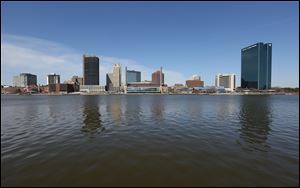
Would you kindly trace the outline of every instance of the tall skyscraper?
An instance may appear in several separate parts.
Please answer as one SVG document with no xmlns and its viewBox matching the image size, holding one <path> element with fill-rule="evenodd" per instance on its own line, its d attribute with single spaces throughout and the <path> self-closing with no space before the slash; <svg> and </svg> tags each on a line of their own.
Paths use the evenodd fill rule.
<svg viewBox="0 0 300 188">
<path fill-rule="evenodd" d="M 121 68 L 120 64 L 113 64 L 113 73 L 110 73 L 106 74 L 106 89 L 109 91 L 119 91 L 121 86 Z"/>
<path fill-rule="evenodd" d="M 106 76 L 106 87 L 107 91 L 109 91 L 113 89 L 113 73 L 107 73 Z"/>
<path fill-rule="evenodd" d="M 156 72 L 152 73 L 152 83 L 160 85 L 163 85 L 164 83 L 164 73 L 162 73 L 162 66 L 159 71 L 158 69 Z"/>
<path fill-rule="evenodd" d="M 221 86 L 225 88 L 225 90 L 229 91 L 233 91 L 234 90 L 236 86 L 235 85 L 235 74 L 220 74 L 220 73 L 216 75 L 215 81 L 215 85 L 216 87 L 220 87 Z"/>
<path fill-rule="evenodd" d="M 37 76 L 29 73 L 22 73 L 18 76 L 14 76 L 13 79 L 13 86 L 24 87 L 32 85 L 37 85 Z"/>
<path fill-rule="evenodd" d="M 127 70 L 127 67 L 125 67 L 125 74 L 126 84 L 132 82 L 141 82 L 141 72 L 139 71 L 131 70 Z"/>
<path fill-rule="evenodd" d="M 271 77 L 272 55 L 272 44 L 270 43 L 263 43 L 261 42 L 241 49 L 241 87 L 244 88 L 266 89 L 270 89 L 271 87 Z"/>
<path fill-rule="evenodd" d="M 48 75 L 47 76 L 47 82 L 48 86 L 50 84 L 55 84 L 60 83 L 60 75 L 54 74 L 56 73 L 52 73 Z"/>
<path fill-rule="evenodd" d="M 113 87 L 120 87 L 121 85 L 121 68 L 120 64 L 113 64 L 113 77 L 112 84 L 113 82 Z"/>
<path fill-rule="evenodd" d="M 89 56 L 83 55 L 83 85 L 99 85 L 99 58 L 95 56 Z"/>
</svg>

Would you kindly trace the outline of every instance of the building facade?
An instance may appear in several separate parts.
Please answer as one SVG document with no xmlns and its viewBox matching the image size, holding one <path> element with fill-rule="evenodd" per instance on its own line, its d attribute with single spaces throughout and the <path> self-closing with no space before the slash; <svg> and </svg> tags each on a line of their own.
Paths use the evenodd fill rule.
<svg viewBox="0 0 300 188">
<path fill-rule="evenodd" d="M 139 71 L 131 70 L 127 70 L 127 67 L 125 67 L 125 84 L 132 82 L 141 82 L 141 72 Z"/>
<path fill-rule="evenodd" d="M 186 80 L 186 85 L 188 88 L 203 87 L 204 85 L 204 81 L 198 80 Z"/>
<path fill-rule="evenodd" d="M 80 85 L 80 92 L 89 93 L 105 93 L 105 86 L 95 85 Z"/>
<path fill-rule="evenodd" d="M 113 87 L 120 87 L 121 85 L 121 68 L 120 64 L 113 64 L 113 70 L 112 81 Z"/>
<path fill-rule="evenodd" d="M 75 83 L 79 83 L 79 85 L 83 85 L 83 77 L 75 76 L 74 75 L 71 79 L 71 81 Z"/>
<path fill-rule="evenodd" d="M 272 44 L 270 43 L 263 43 L 261 42 L 241 49 L 241 88 L 246 88 L 251 89 L 249 88 L 260 89 L 270 89 L 271 87 L 271 78 L 272 56 Z"/>
<path fill-rule="evenodd" d="M 22 73 L 18 76 L 14 76 L 13 79 L 13 86 L 22 87 L 30 86 L 31 85 L 37 85 L 37 76 L 29 73 Z"/>
<path fill-rule="evenodd" d="M 56 73 L 50 73 L 52 74 L 48 74 L 47 77 L 47 82 L 48 86 L 50 84 L 55 84 L 60 83 L 60 75 L 54 74 Z"/>
<path fill-rule="evenodd" d="M 159 84 L 155 84 L 151 82 L 130 82 L 132 83 L 127 83 L 127 84 L 124 88 L 124 92 L 127 93 L 161 93 L 161 86 Z"/>
<path fill-rule="evenodd" d="M 220 74 L 220 73 L 216 75 L 215 82 L 215 86 L 218 87 L 224 87 L 226 91 L 234 91 L 236 86 L 234 85 L 236 85 L 235 82 L 236 84 L 235 78 L 236 78 L 235 74 Z"/>
<path fill-rule="evenodd" d="M 83 85 L 99 85 L 99 58 L 95 56 L 89 56 L 83 55 Z"/>
<path fill-rule="evenodd" d="M 106 89 L 107 91 L 112 90 L 113 86 L 113 80 L 112 82 L 113 78 L 113 73 L 107 73 L 106 76 Z"/>
<path fill-rule="evenodd" d="M 162 68 L 161 66 L 160 70 L 156 71 L 157 72 L 152 73 L 152 83 L 162 85 L 164 84 L 164 73 L 162 73 Z"/>
<path fill-rule="evenodd" d="M 121 66 L 118 64 L 113 64 L 113 73 L 110 73 L 106 74 L 106 90 L 109 91 L 113 91 L 115 92 L 120 91 L 121 83 Z"/>
</svg>

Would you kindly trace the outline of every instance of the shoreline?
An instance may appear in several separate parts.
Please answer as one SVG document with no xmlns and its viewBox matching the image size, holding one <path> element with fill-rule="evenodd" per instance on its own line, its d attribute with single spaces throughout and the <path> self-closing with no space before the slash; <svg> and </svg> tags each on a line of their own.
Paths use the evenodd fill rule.
<svg viewBox="0 0 300 188">
<path fill-rule="evenodd" d="M 72 96 L 76 95 L 85 96 L 101 96 L 120 95 L 128 96 L 145 95 L 163 96 L 170 95 L 184 95 L 209 96 L 260 96 L 279 95 L 289 95 L 287 96 L 295 95 L 299 95 L 299 93 L 258 93 L 252 92 L 254 93 L 126 93 L 128 94 L 122 93 L 79 93 L 73 94 L 75 93 L 63 94 L 58 94 L 60 95 L 54 94 L 44 94 L 40 93 L 34 94 L 7 94 L 1 93 L 1 97 L 2 95 L 15 96 Z"/>
</svg>

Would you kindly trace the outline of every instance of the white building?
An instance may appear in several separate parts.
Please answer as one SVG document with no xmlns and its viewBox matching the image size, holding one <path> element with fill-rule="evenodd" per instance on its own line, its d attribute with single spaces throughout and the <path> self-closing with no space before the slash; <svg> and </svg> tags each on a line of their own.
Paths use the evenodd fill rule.
<svg viewBox="0 0 300 188">
<path fill-rule="evenodd" d="M 80 92 L 93 93 L 101 93 L 105 92 L 105 86 L 95 85 L 82 85 L 78 86 L 80 87 Z"/>
<path fill-rule="evenodd" d="M 224 87 L 226 91 L 231 91 L 231 92 L 235 90 L 235 76 L 236 78 L 235 74 L 220 74 L 220 73 L 216 75 L 215 82 L 215 86 L 218 87 Z"/>
<path fill-rule="evenodd" d="M 198 75 L 196 74 L 192 76 L 192 80 L 201 80 L 201 77 Z"/>
</svg>

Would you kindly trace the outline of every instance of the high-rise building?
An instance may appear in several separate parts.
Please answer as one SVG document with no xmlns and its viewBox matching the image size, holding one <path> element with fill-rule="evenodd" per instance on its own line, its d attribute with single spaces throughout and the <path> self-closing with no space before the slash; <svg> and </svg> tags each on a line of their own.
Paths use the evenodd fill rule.
<svg viewBox="0 0 300 188">
<path fill-rule="evenodd" d="M 270 89 L 271 87 L 271 77 L 272 55 L 272 44 L 270 43 L 263 43 L 261 42 L 241 49 L 241 88 L 245 88 L 266 89 Z"/>
<path fill-rule="evenodd" d="M 230 91 L 234 91 L 235 87 L 235 74 L 220 74 L 220 73 L 216 75 L 215 82 L 215 86 L 218 87 L 223 87 L 226 89 L 224 90 Z"/>
<path fill-rule="evenodd" d="M 112 84 L 113 82 L 113 87 L 120 87 L 121 85 L 121 68 L 120 64 L 113 64 L 113 75 L 112 78 L 113 76 Z"/>
<path fill-rule="evenodd" d="M 162 73 L 162 66 L 159 71 L 158 69 L 156 72 L 152 73 L 152 83 L 160 85 L 163 85 L 164 83 L 164 73 Z"/>
<path fill-rule="evenodd" d="M 83 85 L 99 85 L 99 58 L 95 56 L 89 56 L 83 55 Z"/>
<path fill-rule="evenodd" d="M 14 76 L 13 79 L 13 85 L 16 86 L 20 87 L 24 87 L 32 85 L 37 85 L 37 76 L 29 73 L 22 73 L 18 76 Z"/>
<path fill-rule="evenodd" d="M 48 86 L 50 84 L 55 84 L 60 83 L 60 75 L 54 74 L 56 73 L 50 73 L 52 74 L 48 74 L 47 77 L 47 82 Z"/>
<path fill-rule="evenodd" d="M 125 67 L 125 77 L 126 81 L 125 81 L 126 83 L 125 84 L 132 82 L 141 82 L 141 72 L 133 70 L 127 70 L 127 67 Z"/>
<path fill-rule="evenodd" d="M 113 73 L 107 73 L 106 76 L 106 90 L 109 91 L 113 89 Z"/>
<path fill-rule="evenodd" d="M 120 64 L 113 64 L 113 73 L 110 73 L 106 74 L 106 89 L 109 91 L 119 91 L 121 86 L 121 68 Z"/>
</svg>

